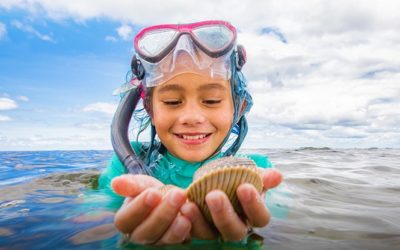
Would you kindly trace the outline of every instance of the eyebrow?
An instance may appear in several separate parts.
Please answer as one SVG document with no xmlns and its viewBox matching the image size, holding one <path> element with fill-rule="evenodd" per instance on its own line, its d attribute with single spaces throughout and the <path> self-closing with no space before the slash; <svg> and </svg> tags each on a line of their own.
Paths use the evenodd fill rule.
<svg viewBox="0 0 400 250">
<path fill-rule="evenodd" d="M 185 89 L 181 86 L 176 84 L 171 84 L 163 86 L 157 91 L 160 93 L 160 94 L 165 92 L 172 91 L 182 91 Z"/>
<path fill-rule="evenodd" d="M 167 84 L 169 85 L 162 86 L 158 91 L 160 94 L 163 93 L 170 91 L 184 91 L 184 87 L 180 86 L 182 85 L 174 84 Z M 213 89 L 220 90 L 226 90 L 227 88 L 221 84 L 217 83 L 211 83 L 209 84 L 202 85 L 197 89 L 200 91 L 204 91 Z"/>
<path fill-rule="evenodd" d="M 226 90 L 226 87 L 221 84 L 217 83 L 211 83 L 209 84 L 203 85 L 198 88 L 198 90 L 208 90 L 213 89 L 222 90 Z"/>
</svg>

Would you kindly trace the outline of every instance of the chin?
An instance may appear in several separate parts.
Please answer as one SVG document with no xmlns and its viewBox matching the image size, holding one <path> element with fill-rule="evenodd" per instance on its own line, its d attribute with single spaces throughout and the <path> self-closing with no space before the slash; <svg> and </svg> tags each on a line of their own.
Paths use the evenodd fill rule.
<svg viewBox="0 0 400 250">
<path fill-rule="evenodd" d="M 204 155 L 206 154 L 200 154 L 197 152 L 188 152 L 188 153 L 180 155 L 179 154 L 179 158 L 180 158 L 186 161 L 191 162 L 201 162 L 209 158 L 210 156 L 210 154 Z"/>
</svg>

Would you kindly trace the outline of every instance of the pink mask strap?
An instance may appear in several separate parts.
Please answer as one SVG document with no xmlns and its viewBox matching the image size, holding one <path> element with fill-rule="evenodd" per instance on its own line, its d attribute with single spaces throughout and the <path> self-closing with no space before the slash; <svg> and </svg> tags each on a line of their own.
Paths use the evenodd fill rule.
<svg viewBox="0 0 400 250">
<path fill-rule="evenodd" d="M 135 77 L 136 78 L 131 79 L 130 84 L 136 87 L 136 88 L 140 88 L 141 92 L 140 93 L 140 98 L 143 99 L 144 99 L 145 95 L 144 89 L 142 81 Z"/>
</svg>

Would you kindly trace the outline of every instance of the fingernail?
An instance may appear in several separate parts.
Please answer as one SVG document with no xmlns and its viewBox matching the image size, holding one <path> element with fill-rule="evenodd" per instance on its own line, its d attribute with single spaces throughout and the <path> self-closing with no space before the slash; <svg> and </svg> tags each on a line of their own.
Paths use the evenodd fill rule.
<svg viewBox="0 0 400 250">
<path fill-rule="evenodd" d="M 221 198 L 217 195 L 219 194 L 211 193 L 209 193 L 206 197 L 206 201 L 209 208 L 211 210 L 215 212 L 217 212 L 221 210 L 223 205 L 222 202 Z"/>
<path fill-rule="evenodd" d="M 150 190 L 146 195 L 145 199 L 145 203 L 149 206 L 152 207 L 156 205 L 160 199 L 161 198 L 159 193 L 158 192 L 154 190 Z"/>
<path fill-rule="evenodd" d="M 193 223 L 196 219 L 195 215 L 192 211 L 192 209 L 190 203 L 189 204 L 188 202 L 183 205 L 182 206 L 180 210 L 181 213 Z"/>
<path fill-rule="evenodd" d="M 180 209 L 181 213 L 185 215 L 189 215 L 190 214 L 190 210 L 189 203 L 185 203 Z"/>
<path fill-rule="evenodd" d="M 182 236 L 186 237 L 186 234 L 190 228 L 190 224 L 184 219 L 181 217 L 177 217 L 176 221 L 174 222 L 173 229 L 172 229 L 175 235 L 178 236 Z"/>
<path fill-rule="evenodd" d="M 182 205 L 185 199 L 185 195 L 184 195 L 183 191 L 179 190 L 172 190 L 169 195 L 168 199 L 171 205 L 178 207 Z"/>
</svg>

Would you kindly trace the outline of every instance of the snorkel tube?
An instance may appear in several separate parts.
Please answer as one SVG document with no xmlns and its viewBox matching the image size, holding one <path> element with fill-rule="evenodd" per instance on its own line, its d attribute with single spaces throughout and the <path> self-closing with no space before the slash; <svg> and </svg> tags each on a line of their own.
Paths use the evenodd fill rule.
<svg viewBox="0 0 400 250">
<path fill-rule="evenodd" d="M 128 134 L 130 121 L 139 101 L 141 98 L 143 90 L 143 86 L 141 83 L 133 89 L 131 89 L 123 96 L 115 113 L 113 119 L 111 126 L 111 139 L 113 148 L 119 159 L 125 167 L 129 174 L 149 174 L 149 172 L 141 160 L 137 156 L 131 146 Z M 134 55 L 132 59 L 131 66 L 132 73 L 135 75 L 131 82 L 137 80 L 140 82 L 144 77 L 144 70 L 136 56 Z"/>
<path fill-rule="evenodd" d="M 142 89 L 142 85 L 139 85 L 138 87 L 131 90 L 123 96 L 122 100 L 121 100 L 113 118 L 111 129 L 111 134 L 112 146 L 118 157 L 129 173 L 134 174 L 147 174 L 146 168 L 142 162 L 138 158 L 135 153 L 130 144 L 128 133 L 129 125 L 132 115 L 141 97 Z"/>
</svg>

